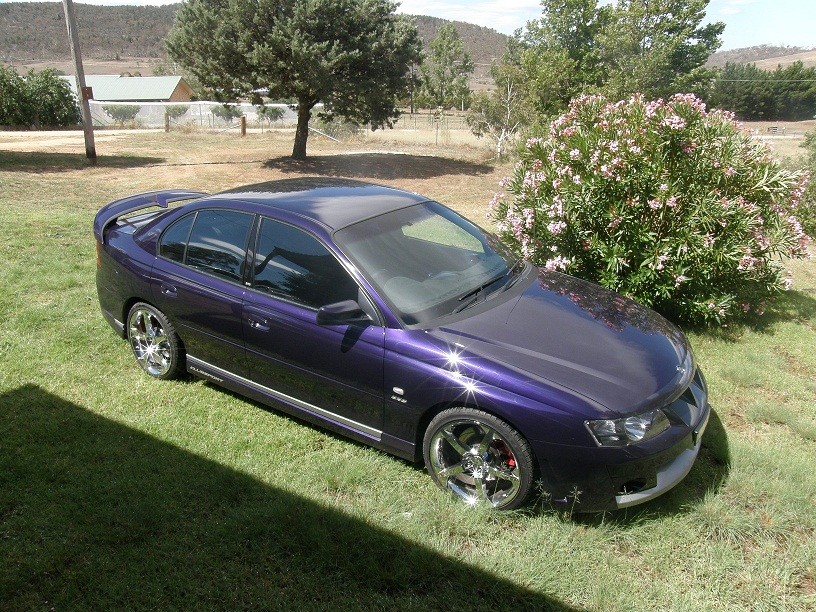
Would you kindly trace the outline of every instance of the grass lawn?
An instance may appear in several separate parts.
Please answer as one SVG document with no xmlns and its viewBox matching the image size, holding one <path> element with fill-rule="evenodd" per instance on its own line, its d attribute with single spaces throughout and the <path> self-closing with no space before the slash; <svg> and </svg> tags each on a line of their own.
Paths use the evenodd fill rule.
<svg viewBox="0 0 816 612">
<path fill-rule="evenodd" d="M 339 144 L 312 138 L 306 163 L 288 160 L 292 134 L 276 134 L 135 133 L 98 138 L 99 165 L 85 167 L 82 142 L 32 137 L 25 144 L 0 132 L 0 501 L 0 609 L 186 609 L 591 610 L 807 610 L 816 608 L 816 261 L 794 262 L 795 284 L 756 325 L 692 333 L 690 337 L 708 379 L 714 412 L 699 460 L 686 480 L 663 498 L 628 511 L 584 516 L 552 513 L 538 506 L 516 513 L 496 513 L 459 504 L 437 489 L 421 468 L 322 431 L 200 381 L 155 382 L 141 372 L 127 346 L 103 322 L 96 296 L 92 219 L 97 209 L 112 199 L 143 190 L 184 187 L 213 191 L 276 178 L 312 174 L 360 177 L 433 196 L 484 225 L 487 204 L 508 167 L 487 163 L 485 149 L 442 143 L 439 147 L 384 140 Z"/>
</svg>

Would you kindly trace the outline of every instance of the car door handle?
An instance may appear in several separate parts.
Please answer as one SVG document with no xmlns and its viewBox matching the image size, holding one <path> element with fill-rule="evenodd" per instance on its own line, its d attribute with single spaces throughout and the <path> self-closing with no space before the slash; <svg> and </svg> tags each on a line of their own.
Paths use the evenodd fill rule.
<svg viewBox="0 0 816 612">
<path fill-rule="evenodd" d="M 270 327 L 269 326 L 268 320 L 264 319 L 262 320 L 258 320 L 254 318 L 248 318 L 248 323 L 251 328 L 261 331 L 269 331 Z"/>
<path fill-rule="evenodd" d="M 174 286 L 165 283 L 161 283 L 160 290 L 163 295 L 170 297 L 177 297 L 177 288 Z"/>
</svg>

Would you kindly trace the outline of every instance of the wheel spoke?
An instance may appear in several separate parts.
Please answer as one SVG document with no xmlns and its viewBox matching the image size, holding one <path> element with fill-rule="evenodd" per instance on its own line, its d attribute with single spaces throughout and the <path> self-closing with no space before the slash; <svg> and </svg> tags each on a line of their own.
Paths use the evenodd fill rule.
<svg viewBox="0 0 816 612">
<path fill-rule="evenodd" d="M 441 430 L 442 437 L 451 445 L 455 451 L 461 455 L 464 455 L 468 450 L 454 433 L 451 427 L 446 427 Z"/>
<path fill-rule="evenodd" d="M 493 502 L 487 488 L 487 483 L 485 479 L 481 478 L 474 478 L 474 494 L 479 500 L 488 502 L 493 504 Z"/>
<path fill-rule="evenodd" d="M 442 479 L 447 478 L 461 474 L 465 473 L 465 468 L 461 462 L 456 464 L 445 467 L 437 471 L 438 476 Z"/>
<path fill-rule="evenodd" d="M 488 449 L 494 440 L 500 439 L 497 433 L 491 428 L 485 425 L 481 425 L 482 430 L 484 431 L 484 435 L 479 445 L 478 450 L 481 455 L 488 451 Z"/>
</svg>

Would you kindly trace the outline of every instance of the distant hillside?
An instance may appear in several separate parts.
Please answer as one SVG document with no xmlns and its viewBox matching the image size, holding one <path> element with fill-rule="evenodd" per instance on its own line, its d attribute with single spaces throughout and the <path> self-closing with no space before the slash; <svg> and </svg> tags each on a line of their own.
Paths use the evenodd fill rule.
<svg viewBox="0 0 816 612">
<path fill-rule="evenodd" d="M 779 65 L 786 66 L 796 61 L 803 61 L 805 67 L 816 65 L 816 50 L 808 50 L 800 47 L 786 46 L 762 45 L 718 52 L 711 56 L 706 65 L 713 67 L 721 67 L 728 63 L 755 63 L 759 68 L 773 70 Z"/>
<path fill-rule="evenodd" d="M 181 4 L 158 6 L 102 6 L 75 4 L 82 52 L 85 58 L 99 60 L 118 60 L 125 57 L 162 59 L 166 57 L 163 41 L 173 22 L 174 16 Z M 54 60 L 58 62 L 71 61 L 62 4 L 57 2 L 37 3 L 13 2 L 0 4 L 0 58 L 7 63 L 23 64 L 32 60 Z M 502 56 L 509 37 L 490 29 L 461 22 L 454 22 L 466 49 L 483 73 L 493 59 Z M 414 16 L 417 28 L 426 46 L 434 39 L 439 28 L 446 20 L 423 16 Z"/>
</svg>

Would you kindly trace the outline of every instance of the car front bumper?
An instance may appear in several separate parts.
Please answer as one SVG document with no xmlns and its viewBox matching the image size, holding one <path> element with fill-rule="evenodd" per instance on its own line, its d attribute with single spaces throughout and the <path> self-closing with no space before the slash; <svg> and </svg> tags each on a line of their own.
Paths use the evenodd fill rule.
<svg viewBox="0 0 816 612">
<path fill-rule="evenodd" d="M 674 425 L 663 439 L 659 436 L 645 444 L 614 448 L 598 448 L 540 443 L 533 444 L 541 469 L 541 493 L 555 507 L 568 507 L 575 511 L 590 512 L 613 510 L 634 506 L 651 500 L 665 493 L 682 481 L 691 470 L 700 452 L 702 437 L 709 421 L 711 410 L 703 382 L 693 402 L 680 398 L 676 401 L 684 403 L 684 421 Z"/>
</svg>

